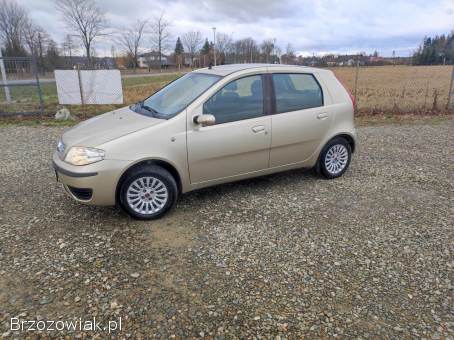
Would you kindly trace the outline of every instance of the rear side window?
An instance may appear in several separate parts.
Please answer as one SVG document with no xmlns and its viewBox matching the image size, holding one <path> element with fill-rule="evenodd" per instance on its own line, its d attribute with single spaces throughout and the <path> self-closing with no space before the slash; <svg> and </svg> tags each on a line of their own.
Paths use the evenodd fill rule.
<svg viewBox="0 0 454 340">
<path fill-rule="evenodd" d="M 282 113 L 323 106 L 323 95 L 320 86 L 313 75 L 309 74 L 274 74 L 272 75 L 276 99 L 276 109 L 277 113 Z"/>
<path fill-rule="evenodd" d="M 214 95 L 203 105 L 203 114 L 211 114 L 215 116 L 217 125 L 218 124 L 259 117 L 264 115 L 263 102 L 263 89 L 262 78 L 259 74 L 238 79 L 229 83 L 220 90 Z"/>
</svg>

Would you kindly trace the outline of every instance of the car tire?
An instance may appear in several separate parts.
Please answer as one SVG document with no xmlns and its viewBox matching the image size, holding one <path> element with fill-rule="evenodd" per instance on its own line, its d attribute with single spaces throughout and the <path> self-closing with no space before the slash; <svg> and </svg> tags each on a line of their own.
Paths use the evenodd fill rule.
<svg viewBox="0 0 454 340">
<path fill-rule="evenodd" d="M 150 220 L 159 218 L 168 212 L 176 203 L 178 196 L 178 188 L 174 177 L 165 169 L 160 166 L 152 165 L 138 167 L 132 170 L 127 174 L 126 178 L 122 181 L 119 193 L 119 202 L 122 209 L 129 215 L 134 218 L 144 220 Z"/>
<path fill-rule="evenodd" d="M 342 176 L 346 170 L 347 170 L 351 160 L 351 153 L 352 155 L 351 147 L 347 140 L 341 137 L 336 137 L 331 140 L 326 144 L 321 153 L 319 159 L 317 163 L 316 168 L 317 173 L 327 179 L 333 179 Z"/>
</svg>

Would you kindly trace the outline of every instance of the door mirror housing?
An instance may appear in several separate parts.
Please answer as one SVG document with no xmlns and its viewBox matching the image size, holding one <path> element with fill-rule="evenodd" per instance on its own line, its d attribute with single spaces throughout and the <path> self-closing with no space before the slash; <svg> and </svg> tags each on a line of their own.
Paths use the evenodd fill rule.
<svg viewBox="0 0 454 340">
<path fill-rule="evenodd" d="M 216 124 L 215 116 L 211 114 L 201 114 L 203 115 L 198 115 L 193 118 L 193 122 L 196 124 L 203 126 L 211 126 Z"/>
</svg>

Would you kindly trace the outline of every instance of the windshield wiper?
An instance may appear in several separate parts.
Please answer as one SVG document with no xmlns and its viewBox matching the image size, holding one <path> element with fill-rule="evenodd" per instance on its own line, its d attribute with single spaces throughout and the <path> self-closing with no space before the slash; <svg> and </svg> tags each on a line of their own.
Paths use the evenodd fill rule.
<svg viewBox="0 0 454 340">
<path fill-rule="evenodd" d="M 158 115 L 159 115 L 159 112 L 158 112 L 154 109 L 151 107 L 144 104 L 144 101 L 140 101 L 137 103 L 140 107 L 140 108 L 144 109 L 152 114 L 153 116 Z"/>
<path fill-rule="evenodd" d="M 143 108 L 148 111 L 152 113 L 153 114 L 158 114 L 158 112 L 152 108 L 146 105 L 142 104 L 142 108 Z"/>
</svg>

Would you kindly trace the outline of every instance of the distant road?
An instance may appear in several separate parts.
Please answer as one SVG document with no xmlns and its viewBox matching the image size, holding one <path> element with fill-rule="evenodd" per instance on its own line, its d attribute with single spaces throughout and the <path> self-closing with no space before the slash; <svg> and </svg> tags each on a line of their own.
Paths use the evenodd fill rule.
<svg viewBox="0 0 454 340">
<path fill-rule="evenodd" d="M 187 73 L 185 71 L 181 72 L 173 72 L 151 73 L 121 74 L 122 79 L 129 78 L 152 77 L 166 75 L 172 75 L 182 73 Z M 16 86 L 25 85 L 33 85 L 36 83 L 35 79 L 22 79 L 18 80 L 8 80 L 8 85 Z M 39 79 L 41 84 L 48 83 L 55 83 L 55 79 L 53 78 L 41 78 Z M 5 84 L 1 79 L 0 82 L 0 86 L 5 85 Z"/>
</svg>

